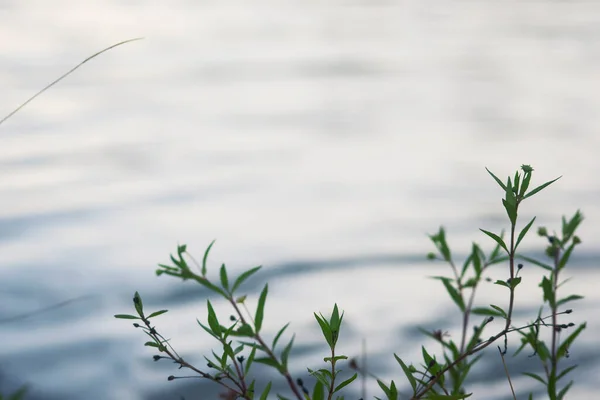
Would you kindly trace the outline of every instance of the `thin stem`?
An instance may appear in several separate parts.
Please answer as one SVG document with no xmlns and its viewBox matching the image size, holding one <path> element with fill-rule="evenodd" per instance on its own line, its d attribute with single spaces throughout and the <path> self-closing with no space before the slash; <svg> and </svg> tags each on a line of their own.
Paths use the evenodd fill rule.
<svg viewBox="0 0 600 400">
<path fill-rule="evenodd" d="M 335 344 L 334 344 L 331 349 L 331 374 L 332 378 L 330 384 L 329 392 L 328 396 L 328 400 L 331 400 L 333 396 L 335 387 L 334 385 L 335 383 L 335 374 L 336 376 L 335 366 L 336 362 L 335 357 Z"/>
<path fill-rule="evenodd" d="M 0 125 L 3 123 L 28 104 L 40 95 L 53 86 L 72 73 L 84 64 L 105 52 L 122 45 L 131 42 L 144 39 L 140 37 L 123 41 L 112 45 L 88 57 L 67 72 L 62 75 L 50 83 L 42 89 L 32 96 L 19 106 L 7 115 L 0 120 Z"/>
<path fill-rule="evenodd" d="M 303 400 L 303 397 L 297 387 L 290 374 L 287 369 L 280 373 L 282 373 L 286 380 L 290 388 L 298 400 Z M 261 349 L 273 360 L 277 361 L 277 357 L 275 355 L 272 351 L 264 341 L 258 332 L 255 332 L 254 337 L 257 342 L 261 345 Z M 242 324 L 246 324 L 246 321 L 234 298 L 230 296 L 228 299 L 238 315 Z"/>
<path fill-rule="evenodd" d="M 560 250 L 559 246 L 554 246 L 554 269 L 552 272 L 552 289 L 554 300 L 551 304 L 552 326 L 551 359 L 551 364 L 550 373 L 548 376 L 548 389 L 550 398 L 554 399 L 556 395 L 556 376 L 558 359 L 557 358 L 557 338 L 559 331 L 557 324 L 557 317 L 556 296 L 558 285 L 560 254 Z"/>
<path fill-rule="evenodd" d="M 515 277 L 515 267 L 514 263 L 515 255 L 515 232 L 516 224 L 511 224 L 510 243 L 509 266 L 510 264 L 510 280 L 511 284 L 509 288 L 510 292 L 509 307 L 506 320 L 505 329 L 507 331 L 509 330 L 512 320 L 512 314 L 514 306 L 514 294 L 515 288 L 512 283 Z M 515 207 L 515 212 L 518 212 L 518 201 Z"/>
<path fill-rule="evenodd" d="M 504 354 L 499 346 L 498 345 L 498 349 L 501 357 L 505 372 L 507 377 L 513 397 L 514 400 L 516 400 L 516 395 L 514 389 L 507 366 L 505 361 Z"/>
</svg>

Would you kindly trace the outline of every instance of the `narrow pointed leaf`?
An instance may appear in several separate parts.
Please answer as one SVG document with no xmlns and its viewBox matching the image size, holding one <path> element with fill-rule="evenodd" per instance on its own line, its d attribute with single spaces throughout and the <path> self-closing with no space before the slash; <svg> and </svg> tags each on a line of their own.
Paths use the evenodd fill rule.
<svg viewBox="0 0 600 400">
<path fill-rule="evenodd" d="M 272 385 L 272 382 L 269 382 L 263 391 L 261 395 L 260 400 L 267 400 L 268 398 L 269 393 Z"/>
<path fill-rule="evenodd" d="M 150 314 L 147 318 L 149 319 L 165 313 L 169 311 L 167 310 L 159 310 L 161 311 L 157 311 Z"/>
<path fill-rule="evenodd" d="M 556 181 L 562 177 L 562 176 L 559 177 L 551 181 L 545 183 L 539 186 L 528 193 L 522 198 L 524 199 L 529 198 L 545 188 Z"/>
<path fill-rule="evenodd" d="M 232 288 L 231 292 L 234 293 L 241 284 L 251 276 L 259 270 L 261 269 L 261 266 L 257 266 L 243 273 L 236 279 Z"/>
<path fill-rule="evenodd" d="M 506 191 L 506 185 L 497 177 L 486 167 L 486 171 L 490 174 L 502 189 Z"/>
<path fill-rule="evenodd" d="M 317 379 L 317 380 L 313 389 L 313 393 L 312 398 L 311 400 L 323 400 L 325 399 L 325 395 L 324 390 L 325 392 L 325 386 L 321 380 Z"/>
<path fill-rule="evenodd" d="M 506 251 L 507 255 L 509 252 L 506 245 L 502 239 L 502 238 L 495 234 L 491 232 L 481 229 L 479 230 L 491 238 Z"/>
<path fill-rule="evenodd" d="M 523 229 L 519 234 L 515 247 L 515 252 L 518 247 L 520 243 L 525 236 L 528 231 L 532 225 L 536 218 L 537 217 L 533 217 L 533 218 Z"/>
<path fill-rule="evenodd" d="M 286 330 L 290 323 L 288 322 L 284 327 L 279 330 L 274 339 L 272 345 L 272 350 L 275 350 L 276 345 L 279 339 L 284 332 Z"/>
<path fill-rule="evenodd" d="M 219 323 L 215 312 L 209 300 L 207 300 L 208 316 L 208 322 L 211 329 L 216 335 L 220 337 L 221 335 L 221 328 Z"/>
<path fill-rule="evenodd" d="M 523 373 L 523 374 L 532 378 L 540 382 L 545 386 L 546 384 L 545 380 L 538 375 L 534 373 L 526 372 Z"/>
<path fill-rule="evenodd" d="M 266 284 L 260 295 L 255 316 L 255 330 L 258 335 L 262 326 L 264 315 L 264 309 L 267 296 L 268 292 L 268 284 Z"/>
<path fill-rule="evenodd" d="M 140 317 L 127 314 L 117 314 L 113 317 L 120 319 L 141 319 Z"/>
<path fill-rule="evenodd" d="M 288 360 L 289 354 L 292 348 L 295 337 L 295 334 L 291 339 L 287 346 L 286 346 L 282 352 L 281 359 L 284 370 L 287 370 Z"/>
<path fill-rule="evenodd" d="M 413 390 L 413 394 L 416 394 L 416 390 L 417 384 L 416 380 L 407 365 L 395 354 L 394 355 L 394 356 L 397 361 L 400 365 Z"/>
<path fill-rule="evenodd" d="M 341 383 L 334 389 L 334 393 L 337 392 L 352 382 L 357 378 L 358 374 L 356 372 L 354 375 Z"/>
<path fill-rule="evenodd" d="M 202 264 L 202 268 L 201 270 L 202 276 L 206 276 L 207 270 L 207 265 L 206 267 L 207 261 L 207 259 L 210 251 L 215 242 L 215 240 L 213 240 L 207 248 L 204 254 Z"/>
<path fill-rule="evenodd" d="M 229 290 L 229 282 L 228 278 L 225 264 L 222 264 L 221 268 L 220 269 L 220 279 L 222 287 L 227 291 Z"/>
</svg>

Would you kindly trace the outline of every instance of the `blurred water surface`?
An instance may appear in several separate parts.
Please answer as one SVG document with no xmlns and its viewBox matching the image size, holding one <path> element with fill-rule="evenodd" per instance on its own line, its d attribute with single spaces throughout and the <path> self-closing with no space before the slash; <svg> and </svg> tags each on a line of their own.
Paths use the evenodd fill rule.
<svg viewBox="0 0 600 400">
<path fill-rule="evenodd" d="M 521 215 L 558 230 L 560 216 L 582 208 L 586 218 L 580 232 L 584 242 L 572 265 L 573 280 L 564 290 L 587 296 L 577 307 L 573 322 L 590 321 L 571 359 L 582 364 L 570 398 L 588 398 L 597 392 L 599 308 L 598 283 L 600 172 L 600 3 L 589 1 L 443 1 L 439 0 L 303 2 L 297 1 L 172 1 L 33 1 L 0 3 L 0 115 L 5 115 L 42 87 L 94 52 L 125 39 L 142 36 L 146 39 L 117 48 L 89 63 L 0 126 L 0 321 L 0 388 L 7 390 L 30 382 L 32 399 L 174 399 L 186 389 L 189 398 L 217 398 L 201 384 L 166 383 L 172 365 L 152 363 L 140 332 L 111 315 L 131 310 L 131 294 L 139 289 L 148 307 L 171 309 L 158 324 L 182 354 L 199 363 L 210 347 L 193 318 L 204 318 L 205 291 L 152 274 L 156 263 L 165 262 L 178 243 L 186 243 L 199 258 L 212 239 L 218 239 L 210 258 L 213 274 L 222 261 L 235 273 L 262 263 L 264 269 L 247 288 L 255 296 L 265 279 L 271 283 L 265 327 L 268 336 L 288 321 L 298 335 L 295 372 L 303 374 L 305 364 L 318 367 L 324 352 L 312 311 L 328 312 L 335 301 L 346 311 L 347 330 L 342 351 L 357 356 L 362 338 L 366 336 L 372 370 L 385 379 L 401 377 L 392 350 L 417 362 L 422 338 L 414 328 L 419 325 L 456 332 L 458 320 L 439 285 L 425 276 L 449 273 L 443 266 L 425 263 L 423 255 L 432 249 L 426 237 L 444 223 L 459 258 L 473 239 L 492 248 L 477 228 L 499 230 L 506 226 L 499 191 L 483 167 L 505 176 L 524 163 L 533 165 L 537 184 L 563 174 L 562 180 L 524 205 Z M 490 352 L 470 388 L 487 392 L 486 398 L 510 398 L 497 355 Z M 537 312 L 539 271 L 526 267 L 517 316 L 525 322 Z M 518 378 L 527 358 L 509 361 L 519 393 L 536 390 L 532 381 Z M 23 320 L 10 318 L 69 300 L 75 300 Z M 494 287 L 482 293 L 482 300 L 505 301 Z M 544 246 L 533 236 L 522 245 L 534 253 Z M 493 273 L 505 277 L 500 266 Z"/>
</svg>

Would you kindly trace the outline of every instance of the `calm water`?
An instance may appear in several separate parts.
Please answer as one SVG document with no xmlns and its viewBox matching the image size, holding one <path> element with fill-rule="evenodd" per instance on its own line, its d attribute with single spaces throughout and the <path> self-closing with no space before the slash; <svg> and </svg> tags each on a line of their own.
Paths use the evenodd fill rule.
<svg viewBox="0 0 600 400">
<path fill-rule="evenodd" d="M 213 273 L 222 261 L 235 273 L 262 263 L 264 270 L 247 289 L 254 296 L 266 279 L 271 287 L 265 328 L 270 335 L 289 320 L 298 336 L 295 373 L 307 365 L 318 367 L 324 353 L 311 312 L 327 312 L 335 301 L 346 311 L 347 330 L 342 351 L 357 356 L 362 338 L 366 336 L 371 368 L 381 377 L 400 379 L 401 372 L 391 356 L 392 350 L 416 362 L 423 338 L 416 333 L 416 325 L 455 331 L 457 325 L 439 285 L 425 276 L 451 272 L 422 259 L 431 248 L 426 236 L 444 223 L 459 257 L 474 239 L 491 247 L 477 228 L 500 230 L 505 224 L 498 190 L 485 171 L 485 165 L 504 177 L 524 162 L 533 165 L 538 184 L 563 174 L 563 179 L 523 206 L 523 219 L 537 214 L 539 223 L 558 229 L 560 216 L 582 209 L 587 219 L 579 232 L 584 242 L 572 265 L 573 280 L 564 289 L 587 296 L 576 307 L 573 322 L 588 321 L 588 328 L 570 358 L 581 365 L 570 398 L 587 398 L 597 392 L 599 307 L 598 281 L 600 197 L 600 4 L 592 1 L 429 1 L 297 2 L 175 2 L 39 1 L 0 3 L 0 115 L 5 115 L 39 89 L 94 52 L 121 40 L 144 35 L 145 40 L 117 48 L 89 63 L 0 126 L 0 321 L 0 388 L 9 389 L 28 381 L 35 399 L 175 399 L 187 390 L 196 390 L 196 398 L 216 398 L 214 391 L 164 379 L 174 371 L 169 364 L 153 364 L 140 332 L 111 315 L 131 310 L 131 294 L 139 289 L 148 307 L 172 310 L 158 323 L 180 352 L 199 364 L 212 344 L 200 333 L 194 318 L 205 319 L 205 291 L 154 275 L 153 270 L 182 242 L 199 258 L 212 239 L 218 239 L 210 258 Z M 489 390 L 489 399 L 508 399 L 509 391 L 496 353 L 485 358 L 470 389 Z M 526 268 L 518 318 L 526 323 L 540 298 L 538 271 Z M 519 379 L 526 355 L 509 363 L 519 393 L 535 389 L 532 381 Z M 26 319 L 5 320 L 71 299 L 66 305 Z M 504 297 L 494 287 L 482 293 L 481 304 Z M 544 245 L 533 236 L 522 245 L 534 252 Z M 492 277 L 505 277 L 500 266 Z"/>
</svg>

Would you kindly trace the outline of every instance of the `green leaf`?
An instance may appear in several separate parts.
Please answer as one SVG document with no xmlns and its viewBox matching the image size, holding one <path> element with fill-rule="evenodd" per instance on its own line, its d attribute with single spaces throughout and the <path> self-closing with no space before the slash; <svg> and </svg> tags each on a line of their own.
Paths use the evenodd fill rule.
<svg viewBox="0 0 600 400">
<path fill-rule="evenodd" d="M 117 314 L 113 317 L 120 319 L 141 319 L 140 317 L 127 314 Z"/>
<path fill-rule="evenodd" d="M 323 334 L 330 348 L 333 348 L 332 332 L 328 322 L 327 322 L 323 316 L 319 316 L 315 312 L 314 315 L 321 328 Z"/>
<path fill-rule="evenodd" d="M 531 263 L 545 269 L 545 270 L 552 271 L 553 271 L 553 267 L 552 267 L 549 265 L 538 261 L 532 258 L 526 256 L 518 255 L 517 254 L 517 258 Z"/>
<path fill-rule="evenodd" d="M 254 336 L 254 333 L 251 326 L 250 325 L 246 323 L 247 324 L 244 324 L 237 329 L 236 334 L 241 336 L 252 337 Z"/>
<path fill-rule="evenodd" d="M 450 262 L 452 257 L 451 258 L 451 253 L 446 240 L 444 227 L 440 227 L 439 232 L 434 235 L 428 235 L 434 244 L 438 249 L 442 256 L 445 261 Z"/>
<path fill-rule="evenodd" d="M 567 263 L 570 257 L 573 250 L 574 250 L 575 244 L 571 244 L 564 253 L 561 258 L 558 265 L 559 271 L 563 269 Z"/>
<path fill-rule="evenodd" d="M 515 191 L 514 193 L 516 194 L 519 188 L 520 182 L 520 176 L 518 172 L 519 171 L 516 171 L 514 176 L 513 183 L 513 188 Z"/>
<path fill-rule="evenodd" d="M 394 352 L 394 356 L 397 361 L 400 365 L 411 386 L 413 390 L 413 394 L 416 394 L 417 382 L 409 368 Z"/>
<path fill-rule="evenodd" d="M 313 393 L 312 398 L 311 400 L 323 400 L 325 399 L 325 395 L 324 390 L 325 392 L 325 386 L 321 380 L 317 379 L 317 380 L 313 389 Z"/>
<path fill-rule="evenodd" d="M 481 251 L 479 247 L 474 243 L 472 245 L 472 251 L 470 257 L 472 261 L 476 276 L 478 277 L 481 275 L 482 267 Z"/>
<path fill-rule="evenodd" d="M 251 366 L 254 361 L 256 352 L 256 346 L 252 346 L 252 349 L 248 358 L 246 362 L 245 369 L 244 371 L 245 375 L 248 375 L 249 371 Z"/>
<path fill-rule="evenodd" d="M 210 301 L 211 300 L 207 300 L 208 316 L 208 321 L 210 328 L 214 334 L 218 336 L 219 338 L 221 335 L 221 328 L 219 323 L 215 312 Z"/>
<path fill-rule="evenodd" d="M 497 280 L 494 284 L 504 286 L 508 288 L 510 288 L 510 287 L 506 282 L 501 280 Z"/>
<path fill-rule="evenodd" d="M 515 252 L 518 247 L 520 243 L 525 236 L 528 231 L 532 225 L 536 218 L 537 217 L 533 217 L 533 218 L 523 229 L 519 234 L 514 250 L 515 248 Z"/>
<path fill-rule="evenodd" d="M 213 284 L 207 279 L 203 277 L 194 275 L 193 278 L 197 282 L 208 289 L 219 294 L 225 298 L 226 299 L 230 298 L 229 297 L 224 291 L 217 286 Z"/>
<path fill-rule="evenodd" d="M 309 368 L 307 368 L 309 373 L 314 377 L 316 378 L 318 382 L 320 382 L 326 387 L 330 386 L 329 385 L 327 374 L 325 374 L 323 370 L 315 371 L 314 371 Z"/>
<path fill-rule="evenodd" d="M 472 313 L 476 315 L 504 317 L 504 314 L 489 308 L 485 307 L 476 307 L 471 310 Z"/>
<path fill-rule="evenodd" d="M 566 338 L 561 344 L 557 352 L 557 359 L 559 359 L 565 356 L 569 348 L 577 337 L 586 327 L 586 323 L 582 323 L 579 327 Z"/>
<path fill-rule="evenodd" d="M 287 328 L 289 326 L 290 322 L 288 322 L 284 327 L 279 330 L 274 339 L 272 345 L 272 349 L 274 352 L 277 343 L 279 339 L 283 333 Z"/>
<path fill-rule="evenodd" d="M 513 190 L 513 185 L 512 185 L 510 177 L 507 178 L 507 183 L 505 193 L 505 202 L 514 209 L 515 213 L 516 211 L 516 198 L 515 194 Z"/>
<path fill-rule="evenodd" d="M 333 361 L 338 362 L 336 361 L 344 360 L 348 359 L 348 356 L 342 355 L 338 355 L 340 356 L 330 357 L 325 357 L 324 360 L 325 362 L 329 362 Z"/>
<path fill-rule="evenodd" d="M 557 398 L 558 400 L 562 400 L 567 392 L 570 388 L 574 382 L 575 381 L 570 381 L 558 394 Z"/>
<path fill-rule="evenodd" d="M 377 382 L 384 392 L 385 393 L 388 400 L 398 400 L 398 395 L 396 387 L 394 381 L 392 380 L 389 389 L 381 380 L 377 379 Z"/>
<path fill-rule="evenodd" d="M 508 200 L 503 199 L 502 201 L 503 205 L 504 206 L 510 221 L 512 225 L 516 225 L 517 215 L 516 205 L 512 204 L 510 204 Z"/>
<path fill-rule="evenodd" d="M 167 310 L 159 310 L 161 311 L 157 311 L 150 314 L 147 318 L 148 319 L 152 318 L 165 313 L 169 311 Z"/>
<path fill-rule="evenodd" d="M 544 301 L 547 301 L 552 309 L 556 308 L 555 303 L 555 294 L 552 287 L 552 282 L 545 276 L 544 276 L 541 283 L 539 285 L 543 290 Z"/>
<path fill-rule="evenodd" d="M 561 299 L 557 302 L 556 306 L 559 307 L 570 301 L 579 300 L 584 298 L 583 296 L 577 295 L 570 295 L 565 298 Z"/>
<path fill-rule="evenodd" d="M 331 327 L 332 331 L 339 331 L 339 328 L 341 324 L 342 318 L 343 320 L 343 313 L 341 317 L 340 317 L 338 309 L 337 304 L 334 304 L 334 308 L 331 316 L 329 326 Z"/>
<path fill-rule="evenodd" d="M 141 297 L 137 291 L 136 291 L 133 298 L 134 306 L 140 317 L 144 318 L 143 309 L 143 303 Z"/>
<path fill-rule="evenodd" d="M 295 335 L 293 335 L 290 341 L 287 346 L 286 346 L 282 352 L 281 357 L 282 364 L 285 371 L 287 371 L 288 361 L 289 354 L 292 348 L 295 337 Z"/>
<path fill-rule="evenodd" d="M 227 291 L 229 291 L 229 283 L 226 268 L 225 264 L 222 264 L 221 268 L 220 269 L 220 279 L 222 287 Z"/>
<path fill-rule="evenodd" d="M 556 378 L 556 381 L 560 380 L 563 377 L 568 374 L 568 373 L 578 367 L 576 366 L 578 365 L 575 365 L 571 366 L 562 371 Z"/>
<path fill-rule="evenodd" d="M 215 242 L 215 240 L 213 240 L 207 248 L 203 257 L 202 266 L 201 272 L 203 277 L 205 277 L 207 272 L 207 268 L 206 263 L 207 265 L 207 259 L 210 251 Z"/>
<path fill-rule="evenodd" d="M 154 342 L 149 342 L 149 341 L 144 343 L 144 346 L 151 347 L 159 348 L 159 344 L 158 344 Z"/>
<path fill-rule="evenodd" d="M 528 198 L 534 195 L 556 181 L 562 177 L 562 176 L 559 177 L 551 181 L 545 183 L 539 186 L 528 193 L 524 195 L 523 199 L 524 199 Z"/>
<path fill-rule="evenodd" d="M 261 395 L 260 400 L 267 400 L 268 398 L 269 393 L 272 385 L 272 382 L 269 382 L 263 391 Z"/>
<path fill-rule="evenodd" d="M 513 289 L 517 287 L 520 283 L 522 279 L 521 277 L 516 277 L 511 280 L 510 281 L 510 287 Z"/>
<path fill-rule="evenodd" d="M 211 329 L 203 324 L 197 319 L 197 323 L 209 334 L 214 337 L 218 340 L 220 340 L 220 336 L 216 335 Z"/>
<path fill-rule="evenodd" d="M 507 188 L 506 187 L 504 183 L 497 177 L 486 167 L 486 170 L 494 179 L 503 190 L 506 191 Z"/>
<path fill-rule="evenodd" d="M 344 387 L 348 385 L 356 379 L 358 375 L 356 372 L 354 375 L 341 383 L 335 388 L 333 393 L 335 393 L 342 389 Z"/>
<path fill-rule="evenodd" d="M 461 295 L 457 289 L 451 284 L 449 279 L 445 278 L 447 279 L 441 279 L 447 291 L 451 297 L 452 299 L 462 312 L 466 311 L 465 310 L 465 306 L 464 301 Z"/>
<path fill-rule="evenodd" d="M 502 317 L 507 318 L 507 313 L 500 307 L 496 305 L 490 304 L 490 307 L 499 312 Z"/>
<path fill-rule="evenodd" d="M 234 283 L 234 284 L 231 291 L 233 294 L 241 284 L 251 276 L 259 270 L 261 269 L 261 266 L 258 266 L 246 271 L 239 276 Z"/>
<path fill-rule="evenodd" d="M 281 372 L 282 371 L 283 371 L 281 366 L 277 361 L 272 359 L 273 358 L 266 357 L 263 357 L 259 358 L 255 358 L 254 362 L 257 363 L 263 364 L 274 368 Z"/>
<path fill-rule="evenodd" d="M 540 382 L 545 386 L 546 386 L 546 384 L 545 380 L 538 375 L 533 373 L 528 372 L 524 372 L 523 374 L 532 378 Z"/>
<path fill-rule="evenodd" d="M 434 358 L 430 356 L 424 346 L 422 346 L 422 353 L 425 364 L 425 366 L 429 369 L 431 364 L 435 362 Z"/>
<path fill-rule="evenodd" d="M 506 245 L 502 239 L 502 238 L 495 234 L 491 232 L 481 229 L 480 230 L 491 238 L 506 251 L 507 254 L 509 254 L 509 252 Z"/>
<path fill-rule="evenodd" d="M 258 335 L 262 326 L 264 315 L 264 309 L 267 296 L 268 292 L 268 283 L 266 283 L 261 293 L 259 299 L 255 316 L 255 330 Z"/>
</svg>

